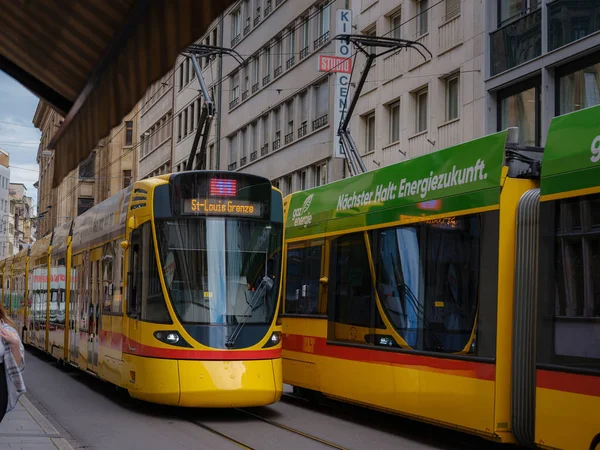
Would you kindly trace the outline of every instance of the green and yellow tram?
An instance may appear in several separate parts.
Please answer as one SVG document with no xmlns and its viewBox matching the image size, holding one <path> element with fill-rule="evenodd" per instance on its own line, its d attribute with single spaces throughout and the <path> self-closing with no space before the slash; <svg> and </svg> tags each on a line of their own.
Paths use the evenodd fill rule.
<svg viewBox="0 0 600 450">
<path fill-rule="evenodd" d="M 477 434 L 496 441 L 554 448 L 589 450 L 600 444 L 600 259 L 600 106 L 554 119 L 544 149 L 518 148 L 515 128 L 410 160 L 289 196 L 284 201 L 286 214 L 285 273 L 282 314 L 284 382 L 293 385 L 299 394 L 316 391 L 326 396 Z"/>
</svg>

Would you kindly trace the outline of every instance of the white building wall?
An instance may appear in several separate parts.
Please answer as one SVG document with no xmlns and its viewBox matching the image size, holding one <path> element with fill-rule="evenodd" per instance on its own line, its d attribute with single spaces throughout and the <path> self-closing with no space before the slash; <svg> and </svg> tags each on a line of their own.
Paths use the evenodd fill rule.
<svg viewBox="0 0 600 450">
<path fill-rule="evenodd" d="M 357 0 L 352 2 L 355 33 L 365 33 L 375 29 L 378 36 L 397 37 L 421 42 L 433 54 L 433 58 L 427 57 L 427 61 L 414 50 L 410 49 L 378 58 L 369 75 L 351 122 L 352 135 L 368 170 L 422 155 L 479 137 L 484 134 L 485 99 L 484 80 L 485 57 L 484 6 L 479 0 L 449 0 L 438 2 L 429 1 L 430 7 L 425 14 L 419 15 L 419 3 L 415 0 Z M 458 76 L 458 117 L 449 116 L 448 103 L 450 98 L 448 80 Z M 424 130 L 419 129 L 417 121 L 417 98 L 423 90 L 427 91 L 426 126 Z M 400 101 L 399 135 L 397 139 L 392 138 L 391 127 L 392 105 Z M 375 113 L 375 148 L 367 149 L 367 116 Z M 361 55 L 357 60 L 353 82 L 357 82 L 365 60 Z"/>
</svg>

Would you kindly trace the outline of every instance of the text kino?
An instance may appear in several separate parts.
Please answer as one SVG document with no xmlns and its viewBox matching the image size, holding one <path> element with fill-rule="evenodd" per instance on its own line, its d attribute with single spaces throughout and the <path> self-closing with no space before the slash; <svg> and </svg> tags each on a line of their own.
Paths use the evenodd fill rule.
<svg viewBox="0 0 600 450">
<path fill-rule="evenodd" d="M 203 200 L 191 199 L 191 212 L 204 213 L 227 214 L 255 215 L 257 208 L 251 204 L 242 204 L 233 201 L 221 202 L 222 201 L 212 202 L 208 200 Z"/>
</svg>

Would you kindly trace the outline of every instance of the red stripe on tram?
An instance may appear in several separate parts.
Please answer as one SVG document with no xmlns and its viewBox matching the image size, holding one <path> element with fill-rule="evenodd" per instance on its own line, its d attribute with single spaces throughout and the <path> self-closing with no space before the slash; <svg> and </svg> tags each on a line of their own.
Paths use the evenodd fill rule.
<svg viewBox="0 0 600 450">
<path fill-rule="evenodd" d="M 541 388 L 579 394 L 600 397 L 600 377 L 596 376 L 570 373 L 546 370 L 537 370 L 536 384 L 538 388 Z"/>
</svg>

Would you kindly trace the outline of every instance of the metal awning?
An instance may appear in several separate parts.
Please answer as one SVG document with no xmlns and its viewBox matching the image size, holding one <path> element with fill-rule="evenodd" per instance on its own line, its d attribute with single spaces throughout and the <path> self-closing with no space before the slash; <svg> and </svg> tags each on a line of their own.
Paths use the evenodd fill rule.
<svg viewBox="0 0 600 450">
<path fill-rule="evenodd" d="M 205 33 L 208 27 L 234 0 L 34 0 L 11 0 L 0 3 L 0 69 L 6 72 L 58 111 L 66 118 L 48 148 L 56 149 L 53 183 L 56 187 L 66 175 L 88 157 L 100 139 L 106 136 L 136 104 L 149 86 L 173 67 L 178 53 Z"/>
</svg>

